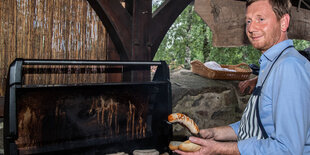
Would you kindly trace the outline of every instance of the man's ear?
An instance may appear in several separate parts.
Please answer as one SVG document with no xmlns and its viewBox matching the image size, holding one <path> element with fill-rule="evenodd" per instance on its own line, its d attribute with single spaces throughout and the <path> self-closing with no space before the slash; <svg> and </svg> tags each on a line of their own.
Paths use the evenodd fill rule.
<svg viewBox="0 0 310 155">
<path fill-rule="evenodd" d="M 281 31 L 285 31 L 286 32 L 289 26 L 290 21 L 290 17 L 289 14 L 285 14 L 285 16 L 284 14 L 280 20 L 281 27 Z"/>
</svg>

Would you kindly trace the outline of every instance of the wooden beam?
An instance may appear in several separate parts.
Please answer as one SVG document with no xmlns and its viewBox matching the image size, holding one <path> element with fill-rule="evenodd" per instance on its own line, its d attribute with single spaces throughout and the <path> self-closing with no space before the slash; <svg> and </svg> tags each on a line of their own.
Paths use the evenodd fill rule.
<svg viewBox="0 0 310 155">
<path fill-rule="evenodd" d="M 119 1 L 117 0 L 88 0 L 89 3 L 96 12 L 99 17 L 103 23 L 113 42 L 119 54 L 121 59 L 125 60 L 129 60 L 131 55 L 132 45 L 132 37 L 131 33 L 132 27 L 132 20 L 130 15 L 127 10 L 123 7 L 121 5 Z"/>
<path fill-rule="evenodd" d="M 297 7 L 292 7 L 291 12 L 291 18 L 290 25 L 288 33 L 288 37 L 291 39 L 299 39 L 306 40 L 310 41 L 310 30 L 309 32 L 310 26 L 310 10 L 301 8 L 298 9 Z"/>
<path fill-rule="evenodd" d="M 305 6 L 309 9 L 310 9 L 310 5 L 308 5 L 305 1 L 301 0 Z"/>
<path fill-rule="evenodd" d="M 132 59 L 135 60 L 151 60 L 150 53 L 150 48 L 146 45 L 148 45 L 149 41 L 150 24 L 152 17 L 152 0 L 133 0 L 134 4 L 133 13 L 133 30 L 132 34 L 133 36 Z"/>
<path fill-rule="evenodd" d="M 213 46 L 218 47 L 233 47 L 247 45 L 248 41 L 245 32 L 245 20 L 246 6 L 245 1 L 229 0 L 195 0 L 195 9 L 196 13 L 200 16 L 212 31 L 213 35 L 212 42 Z"/>
<path fill-rule="evenodd" d="M 3 118 L 4 116 L 4 97 L 1 97 L 0 95 L 0 118 Z"/>
<path fill-rule="evenodd" d="M 167 32 L 176 19 L 189 4 L 195 0 L 166 0 L 153 14 L 150 31 L 150 40 L 151 40 L 149 45 L 151 48 L 151 58 L 153 59 L 159 47 L 159 46 Z"/>
<path fill-rule="evenodd" d="M 133 0 L 125 0 L 125 7 L 131 16 L 132 16 L 133 12 Z"/>
<path fill-rule="evenodd" d="M 107 53 L 107 60 L 120 60 L 120 58 L 119 54 L 118 54 L 114 44 L 110 38 L 109 34 L 107 33 L 105 37 L 107 38 L 105 43 L 106 45 L 106 50 L 105 50 Z M 106 74 L 106 82 L 122 82 L 122 74 L 120 73 L 110 73 Z M 107 68 L 110 68 L 110 66 L 107 66 Z M 116 67 L 118 66 L 114 66 L 111 68 Z M 123 66 L 119 66 L 120 68 Z"/>
<path fill-rule="evenodd" d="M 133 14 L 132 19 L 133 23 L 132 36 L 132 40 L 133 42 L 131 59 L 137 61 L 151 61 L 150 52 L 151 50 L 149 46 L 148 47 L 149 41 L 150 24 L 152 17 L 152 0 L 133 0 Z M 134 81 L 149 81 L 150 79 L 150 69 L 146 69 L 146 70 L 139 71 L 135 71 L 131 72 L 131 80 Z"/>
</svg>

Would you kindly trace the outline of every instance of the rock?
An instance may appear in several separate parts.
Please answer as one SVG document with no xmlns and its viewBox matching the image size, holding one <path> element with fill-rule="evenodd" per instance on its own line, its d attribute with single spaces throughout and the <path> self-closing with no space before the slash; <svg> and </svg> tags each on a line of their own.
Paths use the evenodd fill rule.
<svg viewBox="0 0 310 155">
<path fill-rule="evenodd" d="M 186 114 L 190 117 L 196 122 L 200 129 L 226 125 L 240 120 L 244 109 L 250 96 L 251 95 L 241 95 L 238 90 L 238 83 L 241 81 L 218 80 L 214 80 L 202 77 L 198 75 L 193 73 L 189 70 L 182 69 L 178 71 L 171 72 L 170 79 L 172 87 L 172 111 Z M 189 136 L 190 134 L 188 130 L 182 126 L 178 124 L 173 124 L 173 136 Z"/>
</svg>

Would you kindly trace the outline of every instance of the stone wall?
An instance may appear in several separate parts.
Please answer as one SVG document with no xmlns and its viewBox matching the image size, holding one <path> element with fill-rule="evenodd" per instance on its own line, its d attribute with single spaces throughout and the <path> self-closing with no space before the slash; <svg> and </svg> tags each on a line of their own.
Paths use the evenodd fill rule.
<svg viewBox="0 0 310 155">
<path fill-rule="evenodd" d="M 171 73 L 172 97 L 172 111 L 175 112 L 183 113 L 189 116 L 196 122 L 200 129 L 208 128 L 211 127 L 227 125 L 234 122 L 238 121 L 241 117 L 250 95 L 243 95 L 239 93 L 238 88 L 238 83 L 241 81 L 218 80 L 214 80 L 202 77 L 198 75 L 193 73 L 189 70 L 180 70 Z M 173 132 L 174 136 L 189 136 L 190 134 L 188 130 L 182 126 L 178 124 L 173 124 Z"/>
</svg>

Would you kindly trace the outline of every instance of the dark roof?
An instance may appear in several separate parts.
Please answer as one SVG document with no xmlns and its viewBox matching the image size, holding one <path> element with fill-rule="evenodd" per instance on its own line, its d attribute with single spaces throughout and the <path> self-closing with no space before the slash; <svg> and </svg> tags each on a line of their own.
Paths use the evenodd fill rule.
<svg viewBox="0 0 310 155">
<path fill-rule="evenodd" d="M 291 0 L 292 5 L 298 7 L 310 10 L 310 0 Z"/>
</svg>

